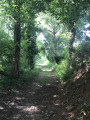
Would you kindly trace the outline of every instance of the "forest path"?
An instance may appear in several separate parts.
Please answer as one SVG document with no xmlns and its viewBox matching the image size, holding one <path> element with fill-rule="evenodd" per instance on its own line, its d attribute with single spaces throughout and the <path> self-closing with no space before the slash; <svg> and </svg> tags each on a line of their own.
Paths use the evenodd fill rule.
<svg viewBox="0 0 90 120">
<path fill-rule="evenodd" d="M 48 72 L 42 71 L 44 72 L 41 72 L 37 79 L 32 83 L 32 85 L 28 83 L 28 85 L 23 87 L 22 89 L 18 90 L 16 90 L 5 95 L 4 96 L 0 101 L 0 120 L 83 120 L 81 119 L 75 119 L 74 112 L 74 108 L 67 100 L 67 96 L 65 96 L 66 92 L 65 93 L 63 85 L 60 84 L 55 75 L 53 72 L 47 71 Z"/>
</svg>

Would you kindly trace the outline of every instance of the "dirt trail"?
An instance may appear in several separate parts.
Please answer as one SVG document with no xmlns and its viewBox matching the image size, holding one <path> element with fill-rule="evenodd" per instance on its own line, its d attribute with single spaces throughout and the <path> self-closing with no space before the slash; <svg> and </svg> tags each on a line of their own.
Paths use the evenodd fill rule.
<svg viewBox="0 0 90 120">
<path fill-rule="evenodd" d="M 77 108 L 74 108 L 77 106 L 74 106 L 69 102 L 67 98 L 66 93 L 64 90 L 64 89 L 63 85 L 60 84 L 54 74 L 55 73 L 50 73 L 50 75 L 46 76 L 45 79 L 48 82 L 44 85 L 41 85 L 40 82 L 41 79 L 43 79 L 43 77 L 45 74 L 45 72 L 42 72 L 36 80 L 34 81 L 32 85 L 30 84 L 29 83 L 27 87 L 26 85 L 23 89 L 11 92 L 4 95 L 0 101 L 0 120 L 83 120 L 83 118 L 79 118 L 75 116 L 75 112 Z"/>
</svg>

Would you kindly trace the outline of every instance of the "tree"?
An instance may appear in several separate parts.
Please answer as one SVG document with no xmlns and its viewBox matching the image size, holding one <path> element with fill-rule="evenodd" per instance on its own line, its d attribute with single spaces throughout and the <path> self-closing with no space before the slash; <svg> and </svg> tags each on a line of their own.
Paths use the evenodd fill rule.
<svg viewBox="0 0 90 120">
<path fill-rule="evenodd" d="M 12 64 L 13 52 L 13 47 L 14 49 L 13 42 L 10 38 L 10 36 L 6 33 L 5 32 L 1 27 L 0 30 L 0 74 L 7 76 L 9 76 Z"/>
<path fill-rule="evenodd" d="M 27 46 L 28 44 L 27 51 L 28 65 L 29 65 L 31 69 L 33 69 L 35 64 L 35 59 L 34 61 L 35 56 L 37 53 L 38 52 L 36 44 L 36 30 L 34 18 L 32 19 L 34 20 L 29 21 L 28 20 L 26 33 L 27 37 Z"/>
<path fill-rule="evenodd" d="M 85 15 L 86 9 L 90 6 L 87 4 L 89 4 L 88 0 L 79 0 L 81 1 L 75 0 L 53 0 L 50 5 L 50 8 L 49 9 L 52 14 L 56 16 L 56 18 L 60 20 L 67 26 L 69 31 L 71 31 L 71 36 L 69 42 L 69 60 L 71 64 L 73 49 L 73 44 L 75 40 L 76 32 L 78 26 L 76 25 L 78 24 L 76 24 L 79 18 Z"/>
<path fill-rule="evenodd" d="M 32 19 L 38 11 L 39 13 L 40 11 L 45 9 L 43 3 L 45 3 L 45 1 L 41 0 L 43 1 L 38 1 L 34 0 L 30 1 L 27 0 L 26 2 L 22 0 L 13 0 L 12 2 L 9 0 L 9 4 L 13 10 L 14 16 L 13 15 L 14 21 L 14 40 L 15 48 L 14 61 L 12 73 L 13 78 L 18 79 L 19 77 L 19 68 L 20 52 L 20 47 L 21 31 L 21 23 L 22 23 L 21 19 L 21 13 L 26 13 L 24 14 L 22 15 L 26 15 L 25 14 L 30 13 L 27 15 L 30 15 L 30 17 L 27 16 L 28 20 Z M 35 67 L 34 66 L 34 55 L 36 54 L 35 50 L 36 52 L 36 47 L 35 42 L 31 37 L 30 33 L 27 33 L 27 36 L 29 40 L 28 44 L 29 56 L 31 61 L 30 62 L 31 68 Z M 28 28 L 32 26 L 29 24 L 27 24 L 27 29 L 30 30 L 33 28 Z M 31 46 L 29 42 L 31 41 Z M 25 11 L 22 9 L 25 8 Z M 22 16 L 22 17 L 23 19 L 24 17 Z M 29 53 L 32 52 L 34 53 Z M 31 47 L 32 46 L 34 47 Z"/>
<path fill-rule="evenodd" d="M 21 18 L 20 13 L 21 15 L 20 11 L 21 12 L 20 10 L 22 6 L 22 2 L 20 0 L 16 1 L 18 0 L 14 0 L 10 1 L 10 0 L 8 1 L 9 5 L 10 9 L 11 7 L 12 16 L 14 19 L 14 47 L 15 45 L 14 50 L 14 55 L 13 62 L 13 66 L 11 74 L 12 78 L 18 79 L 19 77 L 19 67 L 20 53 L 20 47 L 21 33 Z"/>
<path fill-rule="evenodd" d="M 61 21 L 56 20 L 54 16 L 53 18 L 50 14 L 46 13 L 48 14 L 44 15 L 46 14 L 42 14 L 39 16 L 39 20 L 41 18 L 44 24 L 44 25 L 41 25 L 42 32 L 45 38 L 43 41 L 44 46 L 46 55 L 48 59 L 52 62 L 54 62 L 59 63 L 64 57 L 64 51 L 67 47 L 67 41 L 66 34 L 67 32 L 64 26 L 62 26 L 64 25 L 59 22 Z M 40 23 L 42 24 L 42 22 Z"/>
<path fill-rule="evenodd" d="M 13 62 L 13 66 L 11 74 L 12 78 L 18 79 L 19 77 L 19 70 L 20 62 L 19 64 L 20 58 L 20 50 L 21 34 L 21 27 L 24 22 L 25 18 L 24 20 L 24 14 L 26 17 L 27 13 L 31 12 L 29 13 L 31 14 L 27 14 L 30 15 L 29 19 L 32 19 L 32 16 L 36 14 L 36 13 L 42 11 L 40 10 L 45 10 L 46 1 L 40 0 L 42 1 L 30 0 L 32 1 L 26 0 L 28 1 L 20 0 L 7 0 L 9 1 L 5 0 L 5 1 L 2 0 L 0 1 L 4 7 L 4 11 L 8 10 L 7 11 L 6 13 L 8 16 L 11 15 L 13 19 L 12 23 L 13 21 L 12 27 L 13 25 L 13 29 L 12 29 L 14 33 L 14 53 Z M 28 16 L 27 17 L 28 19 Z"/>
</svg>

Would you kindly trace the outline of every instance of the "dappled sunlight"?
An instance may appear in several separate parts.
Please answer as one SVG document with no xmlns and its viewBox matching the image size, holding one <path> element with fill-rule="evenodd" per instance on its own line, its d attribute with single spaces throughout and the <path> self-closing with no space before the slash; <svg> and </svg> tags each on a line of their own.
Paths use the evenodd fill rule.
<svg viewBox="0 0 90 120">
<path fill-rule="evenodd" d="M 80 79 L 85 77 L 86 73 L 88 73 L 89 72 L 90 64 L 87 64 L 86 68 L 84 69 L 82 68 L 77 71 L 76 72 L 73 79 L 73 82 L 75 82 Z"/>
<path fill-rule="evenodd" d="M 74 100 L 72 100 L 73 95 L 69 96 L 68 94 L 68 90 L 66 89 L 65 88 L 63 84 L 60 84 L 60 83 L 56 77 L 55 77 L 54 73 L 50 72 L 42 72 L 39 76 L 32 84 L 25 87 L 25 89 L 12 91 L 13 92 L 9 95 L 13 96 L 6 102 L 4 102 L 5 106 L 1 104 L 0 106 L 0 110 L 3 114 L 3 117 L 0 117 L 4 119 L 4 114 L 6 114 L 10 120 L 46 120 L 66 120 L 64 119 L 70 120 L 75 119 L 80 120 L 84 120 L 82 116 L 79 117 L 77 114 L 78 107 L 76 102 L 74 106 Z M 41 85 L 41 80 L 42 82 L 44 81 L 45 83 Z M 7 112 L 8 110 L 9 112 L 9 113 Z M 80 110 L 79 111 L 80 113 Z"/>
<path fill-rule="evenodd" d="M 14 108 L 21 109 L 23 110 L 25 108 L 27 107 L 25 106 L 21 106 L 17 105 L 18 106 L 14 106 L 16 107 Z"/>
<path fill-rule="evenodd" d="M 57 100 L 52 103 L 56 106 L 59 106 L 60 104 L 60 100 Z"/>
<path fill-rule="evenodd" d="M 56 76 L 52 74 L 49 76 L 54 77 Z"/>
<path fill-rule="evenodd" d="M 36 65 L 40 68 L 41 68 L 42 72 L 43 71 L 51 72 L 52 71 L 52 67 L 49 67 L 49 62 L 47 61 L 46 61 L 41 64 Z"/>
<path fill-rule="evenodd" d="M 38 112 L 39 110 L 37 106 L 33 106 L 29 107 L 30 106 L 26 107 L 21 111 L 28 112 L 32 112 L 30 113 L 34 112 Z"/>
<path fill-rule="evenodd" d="M 41 70 L 44 71 L 48 71 L 49 72 L 53 70 L 51 69 L 45 68 Z"/>
<path fill-rule="evenodd" d="M 39 86 L 39 84 L 37 83 L 33 83 L 34 86 Z"/>
<path fill-rule="evenodd" d="M 17 116 L 13 116 L 13 119 L 16 120 L 20 120 L 18 119 L 22 116 L 19 114 L 15 115 Z"/>
<path fill-rule="evenodd" d="M 0 108 L 0 110 L 3 110 L 4 109 L 1 105 Z"/>
<path fill-rule="evenodd" d="M 51 72 L 52 70 L 52 68 L 48 68 L 48 65 L 43 65 L 42 67 L 42 71 L 44 71 Z"/>
<path fill-rule="evenodd" d="M 16 100 L 24 100 L 26 98 L 22 97 L 15 97 Z"/>
<path fill-rule="evenodd" d="M 90 0 L 30 0 L 0 0 L 0 120 L 90 120 Z"/>
<path fill-rule="evenodd" d="M 43 57 L 43 55 L 39 58 L 41 59 L 37 61 L 36 65 L 39 69 L 40 67 L 42 71 L 46 71 L 49 70 L 47 66 L 48 66 L 49 62 L 46 56 L 44 55 Z"/>
<path fill-rule="evenodd" d="M 16 90 L 12 90 L 16 93 L 20 93 L 20 91 Z"/>
<path fill-rule="evenodd" d="M 67 117 L 68 119 L 76 117 L 74 116 L 76 115 L 72 112 L 70 112 L 68 113 L 69 117 Z"/>
<path fill-rule="evenodd" d="M 28 92 L 28 94 L 34 95 L 36 93 L 34 92 Z"/>
<path fill-rule="evenodd" d="M 77 80 L 81 77 L 83 77 L 83 74 L 81 70 L 79 71 L 78 72 L 78 73 L 75 77 L 73 81 L 75 82 Z"/>
<path fill-rule="evenodd" d="M 53 95 L 54 98 L 59 98 L 59 95 Z"/>
<path fill-rule="evenodd" d="M 16 104 L 14 102 L 10 102 L 9 105 L 12 106 Z"/>
<path fill-rule="evenodd" d="M 47 86 L 50 86 L 50 83 L 48 83 Z"/>
</svg>

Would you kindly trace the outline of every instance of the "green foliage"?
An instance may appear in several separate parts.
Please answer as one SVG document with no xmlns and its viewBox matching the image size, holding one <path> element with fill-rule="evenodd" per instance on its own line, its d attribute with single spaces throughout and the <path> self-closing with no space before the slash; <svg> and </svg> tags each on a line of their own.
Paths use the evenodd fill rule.
<svg viewBox="0 0 90 120">
<path fill-rule="evenodd" d="M 32 82 L 34 79 L 35 81 L 35 79 L 41 71 L 41 69 L 37 68 L 39 69 L 35 69 L 31 70 L 27 68 L 28 69 L 26 69 L 23 71 L 21 71 L 20 79 L 23 81 L 27 81 L 25 82 L 30 81 Z"/>
<path fill-rule="evenodd" d="M 14 49 L 13 41 L 9 39 L 11 38 L 8 37 L 11 37 L 7 35 L 9 34 L 7 34 L 2 30 L 0 34 L 0 67 L 1 65 L 0 70 L 4 70 L 9 72 L 12 66 L 13 56 L 13 47 Z"/>
<path fill-rule="evenodd" d="M 21 33 L 20 38 L 21 36 L 21 43 L 20 50 L 21 48 L 20 61 L 20 78 L 18 81 L 14 80 L 6 79 L 1 76 L 0 80 L 1 84 L 1 88 L 6 85 L 9 86 L 12 84 L 18 85 L 25 82 L 23 81 L 25 81 L 33 79 L 34 78 L 32 77 L 37 75 L 39 70 L 31 70 L 35 65 L 35 61 L 37 61 L 37 64 L 44 64 L 42 63 L 48 64 L 49 69 L 54 67 L 55 70 L 58 77 L 60 78 L 61 82 L 65 82 L 64 81 L 69 79 L 73 72 L 73 70 L 80 66 L 84 63 L 90 62 L 90 44 L 89 37 L 85 42 L 85 39 L 83 39 L 84 24 L 87 24 L 90 19 L 90 14 L 89 16 L 90 9 L 88 3 L 90 3 L 88 0 L 57 0 L 25 0 L 14 0 L 10 1 L 12 0 L 5 1 L 7 0 L 1 0 L 0 3 L 0 21 L 1 19 L 0 27 L 1 25 L 0 32 L 0 70 L 3 70 L 10 74 L 12 68 L 13 62 L 14 52 L 14 48 L 16 45 L 13 40 L 14 32 L 14 22 L 20 22 Z M 74 50 L 75 50 L 72 54 L 72 69 L 69 69 L 68 60 L 68 52 L 70 52 L 66 49 L 69 47 L 68 39 L 70 38 L 70 34 L 69 32 L 71 29 L 73 23 L 73 28 L 77 29 L 77 38 L 79 43 L 78 47 L 75 47 Z M 51 16 L 47 11 L 44 15 L 44 13 L 40 13 L 39 19 L 42 20 L 36 27 L 36 24 L 35 17 L 37 17 L 37 13 L 43 11 L 47 9 L 47 5 L 49 7 L 49 11 L 55 16 Z M 37 34 L 41 32 L 44 36 L 46 38 L 42 40 L 40 39 L 36 41 Z M 49 63 L 48 60 L 52 62 L 53 63 Z M 68 25 L 68 31 L 67 30 L 66 28 Z M 57 66 L 55 62 L 59 64 Z M 37 48 L 38 45 L 39 51 Z"/>
<path fill-rule="evenodd" d="M 86 13 L 87 8 L 89 8 L 89 1 L 87 0 L 88 1 L 84 0 L 79 0 L 81 1 L 77 0 L 76 1 L 74 0 L 52 0 L 52 1 L 49 8 L 50 12 L 54 15 L 55 15 L 57 19 L 59 19 L 64 23 L 70 28 L 71 23 L 74 22 L 76 23 L 78 21 L 79 17 L 85 16 L 85 11 Z M 76 24 L 75 27 L 77 26 Z"/>
<path fill-rule="evenodd" d="M 78 28 L 78 24 L 77 24 L 80 18 L 84 18 L 83 21 L 85 18 L 86 16 L 87 18 L 90 8 L 90 6 L 88 5 L 90 2 L 87 0 L 79 0 L 81 1 L 75 0 L 77 1 L 73 0 L 52 0 L 51 4 L 50 2 L 49 10 L 52 14 L 53 15 L 64 24 L 65 24 L 66 27 L 67 25 L 68 31 L 70 31 L 72 35 L 70 36 L 69 43 L 69 60 L 72 65 L 72 60 L 73 46 L 74 40 L 75 42 L 76 31 Z M 85 19 L 84 24 L 86 21 Z M 82 22 L 81 20 L 80 22 Z"/>
<path fill-rule="evenodd" d="M 62 60 L 60 64 L 55 66 L 55 72 L 57 76 L 60 80 L 60 82 L 64 82 L 69 80 L 72 75 L 73 72 L 72 69 L 69 69 L 68 64 L 68 60 Z"/>
<path fill-rule="evenodd" d="M 35 69 L 31 71 L 30 69 L 25 69 L 24 71 L 20 71 L 20 78 L 18 80 L 14 79 L 12 79 L 5 77 L 0 76 L 0 90 L 4 89 L 4 88 L 9 90 L 14 89 L 20 88 L 21 87 L 25 84 L 28 84 L 28 82 L 31 83 L 34 81 L 41 71 L 41 69 Z"/>
<path fill-rule="evenodd" d="M 56 62 L 58 64 L 64 57 L 64 52 L 67 47 L 68 40 L 66 39 L 68 38 L 67 29 L 63 26 L 65 25 L 61 24 L 59 20 L 56 20 L 56 18 L 52 16 L 50 15 L 52 14 L 47 13 L 49 14 L 44 14 L 42 13 L 38 16 L 40 17 L 38 18 L 43 20 L 39 22 L 41 22 L 41 25 L 39 25 L 42 31 L 42 33 L 44 37 L 42 42 L 44 45 L 44 50 L 47 57 L 49 61 L 54 62 Z M 42 24 L 44 23 L 45 25 Z"/>
<path fill-rule="evenodd" d="M 73 68 L 77 68 L 89 62 L 90 60 L 90 42 L 88 41 L 82 41 L 81 44 L 80 44 L 75 48 L 75 52 L 73 56 L 73 63 L 72 61 Z"/>
</svg>

